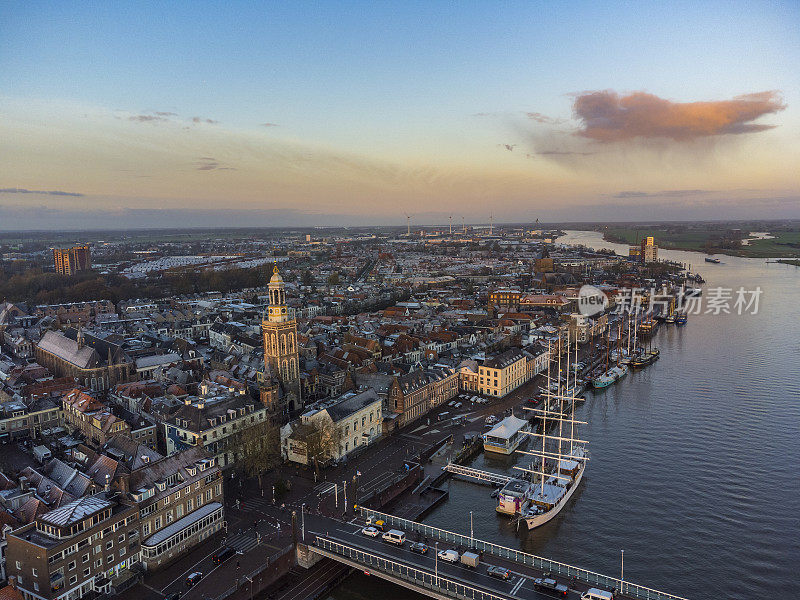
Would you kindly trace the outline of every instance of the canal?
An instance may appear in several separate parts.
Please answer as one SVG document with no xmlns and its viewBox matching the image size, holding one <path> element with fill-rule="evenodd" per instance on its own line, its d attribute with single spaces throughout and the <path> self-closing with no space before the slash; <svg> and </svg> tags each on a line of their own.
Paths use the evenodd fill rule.
<svg viewBox="0 0 800 600">
<path fill-rule="evenodd" d="M 800 552 L 800 295 L 800 268 L 753 259 L 720 256 L 722 264 L 704 264 L 702 253 L 661 251 L 660 257 L 688 263 L 706 279 L 704 298 L 712 296 L 711 288 L 738 289 L 762 289 L 757 314 L 737 314 L 731 301 L 731 313 L 691 315 L 686 327 L 662 326 L 654 338 L 662 359 L 601 392 L 587 392 L 585 405 L 579 409 L 579 418 L 588 421 L 581 434 L 590 442 L 591 458 L 581 487 L 558 517 L 538 530 L 517 532 L 511 521 L 496 514 L 489 489 L 461 481 L 450 481 L 450 499 L 425 519 L 429 524 L 469 532 L 469 511 L 473 511 L 475 536 L 604 573 L 618 575 L 623 549 L 625 579 L 696 600 L 800 597 L 800 579 L 794 571 Z M 328 597 L 332 600 L 421 597 L 361 574 L 351 577 Z M 628 252 L 625 246 L 603 241 L 596 232 L 570 232 L 558 241 Z M 516 458 L 493 459 L 480 454 L 472 465 L 500 472 L 512 472 Z"/>
</svg>

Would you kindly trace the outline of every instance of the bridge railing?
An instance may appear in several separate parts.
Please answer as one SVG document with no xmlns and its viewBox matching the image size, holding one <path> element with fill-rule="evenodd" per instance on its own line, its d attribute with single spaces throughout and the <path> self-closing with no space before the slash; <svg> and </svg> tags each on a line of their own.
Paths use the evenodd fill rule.
<svg viewBox="0 0 800 600">
<path fill-rule="evenodd" d="M 455 546 L 462 546 L 506 559 L 544 571 L 548 571 L 566 577 L 572 577 L 590 585 L 608 589 L 614 589 L 623 594 L 644 600 L 687 600 L 681 597 L 588 570 L 475 538 L 406 519 L 359 506 L 359 512 L 364 518 L 372 516 L 374 520 L 381 519 L 388 525 L 409 532 L 416 532 L 428 538 L 451 543 Z"/>
<path fill-rule="evenodd" d="M 500 596 L 424 569 L 420 569 L 383 556 L 319 536 L 316 536 L 314 544 L 317 548 L 347 558 L 361 566 L 367 566 L 375 570 L 409 582 L 419 587 L 432 590 L 440 594 L 463 600 L 507 600 L 507 596 Z"/>
</svg>

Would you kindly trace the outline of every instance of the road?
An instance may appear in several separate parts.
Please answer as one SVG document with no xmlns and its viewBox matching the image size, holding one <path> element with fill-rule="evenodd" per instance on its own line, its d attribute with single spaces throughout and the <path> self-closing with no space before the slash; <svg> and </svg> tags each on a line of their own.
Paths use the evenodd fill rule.
<svg viewBox="0 0 800 600">
<path fill-rule="evenodd" d="M 317 537 L 335 541 L 430 573 L 438 573 L 438 577 L 456 580 L 479 589 L 503 596 L 525 600 L 536 600 L 553 597 L 534 588 L 533 580 L 543 574 L 526 566 L 506 561 L 490 555 L 484 555 L 478 567 L 473 569 L 458 563 L 449 563 L 441 559 L 436 559 L 436 543 L 427 543 L 431 547 L 426 554 L 422 555 L 411 552 L 409 548 L 414 538 L 410 538 L 400 547 L 382 541 L 380 537 L 373 538 L 360 533 L 364 523 L 354 520 L 347 523 L 315 515 L 305 518 L 305 541 L 311 545 Z M 508 568 L 512 575 L 505 581 L 489 576 L 486 569 L 490 564 Z M 560 577 L 559 582 L 571 587 L 568 597 L 579 598 L 581 592 L 586 590 L 589 586 Z M 439 551 L 454 547 L 440 542 L 438 546 Z M 378 575 L 377 569 L 365 566 L 365 570 Z M 463 548 L 454 548 L 462 553 Z"/>
</svg>

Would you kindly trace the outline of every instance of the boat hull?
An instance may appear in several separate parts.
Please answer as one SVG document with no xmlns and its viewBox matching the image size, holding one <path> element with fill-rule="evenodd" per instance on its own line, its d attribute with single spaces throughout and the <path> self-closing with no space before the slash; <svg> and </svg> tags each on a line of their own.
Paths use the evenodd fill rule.
<svg viewBox="0 0 800 600">
<path fill-rule="evenodd" d="M 578 471 L 577 475 L 570 488 L 554 506 L 551 510 L 541 514 L 529 517 L 525 517 L 524 519 L 529 530 L 543 525 L 553 519 L 569 501 L 571 497 L 580 484 L 586 467 L 582 464 Z"/>
</svg>

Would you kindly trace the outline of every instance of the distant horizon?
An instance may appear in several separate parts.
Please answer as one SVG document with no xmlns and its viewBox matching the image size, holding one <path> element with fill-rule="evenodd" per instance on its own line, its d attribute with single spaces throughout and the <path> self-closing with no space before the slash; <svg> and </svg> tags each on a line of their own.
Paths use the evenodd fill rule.
<svg viewBox="0 0 800 600">
<path fill-rule="evenodd" d="M 21 233 L 32 234 L 47 234 L 58 233 L 64 235 L 105 232 L 110 233 L 139 232 L 224 231 L 257 230 L 349 230 L 367 230 L 371 228 L 406 231 L 406 226 L 397 224 L 376 223 L 356 225 L 254 225 L 208 226 L 130 227 L 126 228 L 112 227 L 99 227 L 80 229 L 0 229 L 0 235 Z M 661 226 L 665 225 L 732 224 L 800 224 L 800 217 L 789 219 L 760 218 L 679 220 L 669 219 L 662 220 L 604 221 L 597 220 L 581 221 L 518 221 L 494 222 L 493 227 L 531 227 L 537 224 L 539 229 L 565 229 L 614 225 L 623 226 Z M 449 223 L 425 223 L 412 226 L 412 235 L 416 228 L 449 228 Z M 486 229 L 490 227 L 489 222 L 465 222 L 466 227 Z M 463 229 L 460 221 L 457 228 L 453 223 L 454 234 Z"/>
</svg>

